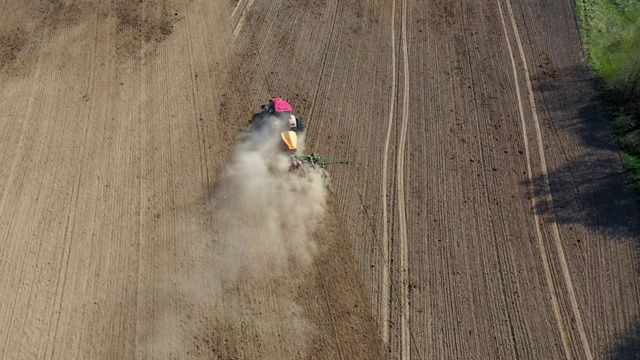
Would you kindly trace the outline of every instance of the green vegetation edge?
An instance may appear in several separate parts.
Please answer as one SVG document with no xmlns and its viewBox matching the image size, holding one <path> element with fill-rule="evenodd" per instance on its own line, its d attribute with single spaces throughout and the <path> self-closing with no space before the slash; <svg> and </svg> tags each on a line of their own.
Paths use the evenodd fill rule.
<svg viewBox="0 0 640 360">
<path fill-rule="evenodd" d="M 629 174 L 635 192 L 640 198 L 640 0 L 573 0 L 583 44 L 586 50 L 590 65 L 597 75 L 603 100 L 613 120 L 613 128 L 622 152 L 622 157 Z"/>
</svg>

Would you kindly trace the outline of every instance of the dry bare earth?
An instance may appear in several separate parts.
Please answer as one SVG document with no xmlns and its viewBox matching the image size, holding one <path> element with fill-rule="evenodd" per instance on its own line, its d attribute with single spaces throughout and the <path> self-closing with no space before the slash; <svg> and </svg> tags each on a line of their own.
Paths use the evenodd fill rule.
<svg viewBox="0 0 640 360">
<path fill-rule="evenodd" d="M 253 358 L 333 357 L 367 353 L 372 357 L 383 349 L 356 273 L 348 242 L 333 244 L 343 225 L 330 215 L 325 219 L 331 232 L 318 235 L 312 264 L 290 269 L 287 257 L 270 248 L 259 254 L 250 241 L 241 249 L 221 232 L 220 208 L 224 203 L 216 191 L 240 129 L 244 126 L 249 102 L 233 47 L 229 10 L 222 3 L 185 1 L 35 2 L 5 1 L 1 5 L 1 138 L 2 154 L 0 219 L 2 226 L 0 359 L 12 359 Z M 331 318 L 348 320 L 335 325 Z"/>
<path fill-rule="evenodd" d="M 8 0 L 0 4 L 0 231 L 0 359 L 222 358 L 385 358 L 429 358 L 603 358 L 610 354 L 636 322 L 640 311 L 637 270 L 638 213 L 583 61 L 570 2 L 442 1 L 178 1 L 21 2 Z M 226 202 L 224 170 L 239 131 L 259 104 L 272 94 L 288 97 L 309 125 L 308 147 L 319 152 L 351 159 L 352 166 L 332 169 L 334 193 L 328 198 L 328 212 L 311 239 L 310 264 L 266 246 L 263 252 L 242 250 L 271 243 L 228 242 L 237 235 L 219 216 Z M 247 228 L 263 229 L 254 218 Z"/>
<path fill-rule="evenodd" d="M 309 117 L 311 146 L 315 151 L 351 158 L 352 166 L 332 170 L 340 216 L 346 223 L 382 334 L 389 344 L 390 358 L 601 358 L 621 356 L 619 343 L 633 351 L 639 307 L 637 269 L 638 209 L 623 173 L 620 160 L 586 67 L 570 2 L 445 1 L 301 2 L 255 1 L 238 1 L 234 29 L 245 72 L 263 81 L 251 86 L 252 94 L 281 94 L 293 100 L 300 112 Z"/>
</svg>

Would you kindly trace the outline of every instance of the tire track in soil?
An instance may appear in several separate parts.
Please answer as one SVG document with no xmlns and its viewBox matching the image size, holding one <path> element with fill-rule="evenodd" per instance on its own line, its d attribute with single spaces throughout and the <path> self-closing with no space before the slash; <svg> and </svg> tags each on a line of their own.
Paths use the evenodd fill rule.
<svg viewBox="0 0 640 360">
<path fill-rule="evenodd" d="M 233 6 L 233 11 L 232 11 L 231 16 L 232 20 L 234 18 L 236 13 L 242 4 L 243 2 L 243 0 L 238 0 L 234 7 Z"/>
<path fill-rule="evenodd" d="M 543 177 L 544 202 L 548 203 L 552 209 L 553 199 L 551 193 L 546 160 L 538 116 L 526 59 L 510 2 L 506 1 L 510 20 L 522 64 L 526 82 L 529 103 L 533 118 L 536 140 L 539 152 L 541 170 Z M 531 200 L 536 226 L 536 233 L 546 279 L 552 302 L 553 309 L 562 339 L 563 346 L 567 360 L 572 358 L 569 343 L 569 335 L 565 327 L 565 322 L 561 315 L 558 297 L 558 291 L 554 285 L 553 278 L 542 233 L 538 202 L 536 198 L 532 196 Z M 567 290 L 573 315 L 580 338 L 581 344 L 587 359 L 591 360 L 593 358 L 584 328 L 566 258 L 560 237 L 557 222 L 551 217 L 553 238 Z M 501 2 L 497 0 L 503 28 L 512 66 L 522 130 L 526 159 L 528 180 L 531 188 L 533 187 L 533 177 L 530 150 L 523 107 L 523 102 L 518 79 L 518 73 L 512 48 L 509 38 Z"/>
<path fill-rule="evenodd" d="M 392 79 L 388 125 L 383 155 L 382 176 L 382 188 L 381 195 L 382 199 L 383 225 L 382 249 L 383 251 L 382 298 L 381 302 L 384 307 L 382 314 L 382 331 L 385 344 L 389 343 L 390 291 L 390 281 L 389 266 L 390 262 L 389 251 L 388 220 L 388 163 L 390 140 L 394 114 L 397 88 L 396 69 L 395 40 L 395 1 L 393 1 L 391 15 L 391 29 Z"/>
<path fill-rule="evenodd" d="M 543 255 L 546 253 L 544 242 L 542 240 L 542 234 L 540 226 L 540 220 L 538 212 L 536 210 L 536 200 L 532 197 L 532 206 L 534 214 L 534 220 L 536 228 L 536 236 L 541 253 L 546 282 L 548 287 L 552 303 L 552 307 L 559 329 L 564 350 L 568 358 L 569 351 L 568 340 L 568 336 L 562 324 L 563 320 L 559 308 L 559 304 L 551 273 L 550 266 L 547 257 Z M 520 91 L 520 87 L 517 75 L 517 70 L 512 48 L 508 38 L 507 30 L 501 3 L 497 1 L 501 17 L 502 24 L 511 61 L 516 91 L 516 95 L 521 123 L 525 152 L 525 156 L 527 169 L 527 176 L 530 183 L 533 178 L 532 170 L 530 149 L 523 111 L 523 106 Z"/>
<path fill-rule="evenodd" d="M 400 275 L 401 297 L 402 310 L 401 317 L 401 351 L 402 359 L 410 359 L 411 355 L 410 350 L 409 295 L 409 266 L 405 194 L 404 183 L 404 165 L 406 146 L 407 133 L 409 110 L 409 82 L 407 32 L 407 1 L 403 0 L 402 5 L 402 32 L 403 70 L 403 101 L 401 130 L 397 158 L 397 191 L 399 220 L 400 260 Z"/>
<path fill-rule="evenodd" d="M 247 4 L 244 8 L 233 30 L 233 38 L 237 37 L 240 32 L 241 31 L 244 24 L 245 20 L 251 9 L 253 5 L 254 1 L 255 0 L 249 0 Z M 232 19 L 242 2 L 241 0 L 236 6 L 233 11 L 232 14 Z"/>
<path fill-rule="evenodd" d="M 400 317 L 401 355 L 402 359 L 410 359 L 410 341 L 408 280 L 409 274 L 406 211 L 404 183 L 404 165 L 408 124 L 409 108 L 409 79 L 407 33 L 407 3 L 403 0 L 401 12 L 401 44 L 403 56 L 403 94 L 402 117 L 398 150 L 396 154 L 397 167 L 396 172 L 397 189 L 396 190 L 399 221 L 400 261 L 400 281 L 401 312 Z M 382 193 L 383 215 L 383 248 L 382 303 L 386 307 L 383 311 L 383 339 L 388 346 L 389 340 L 390 294 L 391 290 L 390 275 L 390 258 L 389 249 L 390 245 L 388 223 L 389 214 L 388 203 L 388 164 L 390 140 L 398 88 L 397 83 L 397 61 L 395 53 L 395 2 L 393 2 L 391 13 L 392 79 L 389 116 L 383 158 Z"/>
<path fill-rule="evenodd" d="M 534 98 L 530 75 L 519 32 L 517 28 L 511 3 L 507 0 L 507 5 L 520 56 L 523 66 L 528 93 L 528 97 L 530 104 L 536 132 L 536 140 L 538 143 L 539 152 L 544 182 L 544 189 L 550 208 L 553 209 L 553 200 L 551 192 L 545 153 L 542 139 L 541 130 Z M 572 311 L 575 318 L 576 323 L 585 355 L 590 360 L 593 358 L 587 338 L 579 308 L 565 253 L 561 241 L 557 222 L 552 218 L 552 227 L 554 240 L 562 268 L 563 276 L 566 283 L 567 291 L 570 299 Z"/>
</svg>

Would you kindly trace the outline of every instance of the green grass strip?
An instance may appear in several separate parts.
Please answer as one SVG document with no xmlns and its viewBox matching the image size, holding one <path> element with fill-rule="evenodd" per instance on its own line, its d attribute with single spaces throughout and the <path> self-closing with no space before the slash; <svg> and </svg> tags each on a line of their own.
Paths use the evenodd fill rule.
<svg viewBox="0 0 640 360">
<path fill-rule="evenodd" d="M 636 194 L 640 195 L 640 0 L 573 0 L 580 25 L 581 35 L 591 66 L 599 77 L 604 101 L 612 116 L 614 128 L 623 156 L 624 162 L 629 172 Z"/>
</svg>

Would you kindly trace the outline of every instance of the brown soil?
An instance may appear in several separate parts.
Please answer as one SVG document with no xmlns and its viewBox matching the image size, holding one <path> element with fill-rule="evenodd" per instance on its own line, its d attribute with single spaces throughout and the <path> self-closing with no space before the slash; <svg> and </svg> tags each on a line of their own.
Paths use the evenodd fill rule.
<svg viewBox="0 0 640 360">
<path fill-rule="evenodd" d="M 639 353 L 640 293 L 638 270 L 640 215 L 585 59 L 570 1 L 540 2 L 493 0 L 469 1 L 274 1 L 262 0 L 28 1 L 0 2 L 0 211 L 0 359 L 334 359 L 569 359 L 634 358 Z M 308 124 L 307 150 L 351 160 L 348 166 L 330 167 L 332 189 L 320 220 L 311 224 L 284 209 L 272 209 L 284 227 L 266 242 L 259 242 L 271 228 L 262 223 L 258 202 L 241 205 L 226 174 L 240 130 L 270 95 L 287 98 Z M 297 225 L 314 230 L 300 242 Z"/>
</svg>

